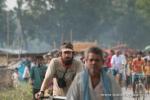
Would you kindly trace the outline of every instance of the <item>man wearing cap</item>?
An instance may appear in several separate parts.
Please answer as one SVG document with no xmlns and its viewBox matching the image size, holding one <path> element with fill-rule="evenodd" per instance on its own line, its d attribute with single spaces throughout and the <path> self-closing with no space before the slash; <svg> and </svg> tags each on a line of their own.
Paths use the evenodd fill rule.
<svg viewBox="0 0 150 100">
<path fill-rule="evenodd" d="M 83 67 L 82 63 L 74 59 L 73 56 L 74 55 L 73 52 L 74 52 L 73 49 L 73 45 L 70 43 L 63 43 L 60 49 L 60 56 L 57 58 L 53 58 L 49 64 L 44 80 L 41 87 L 40 92 L 39 92 L 37 97 L 39 97 L 43 96 L 45 89 L 49 86 L 47 86 L 50 80 L 51 81 L 52 79 L 53 83 L 53 96 L 65 96 L 76 74 L 82 70 L 83 68 Z"/>
</svg>

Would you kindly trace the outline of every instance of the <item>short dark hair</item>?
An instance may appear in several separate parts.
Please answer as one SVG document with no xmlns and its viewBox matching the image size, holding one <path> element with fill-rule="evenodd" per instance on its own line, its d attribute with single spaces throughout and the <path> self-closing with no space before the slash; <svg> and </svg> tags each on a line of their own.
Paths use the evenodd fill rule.
<svg viewBox="0 0 150 100">
<path fill-rule="evenodd" d="M 143 55 L 143 52 L 142 51 L 138 51 L 137 54 L 138 55 Z"/>
<path fill-rule="evenodd" d="M 43 60 L 44 59 L 42 55 L 38 55 L 37 54 L 36 59 L 40 59 Z"/>
<path fill-rule="evenodd" d="M 88 48 L 84 53 L 85 58 L 87 58 L 89 53 L 93 53 L 99 55 L 103 60 L 103 53 L 102 49 L 98 48 L 100 47 L 93 46 L 93 47 Z"/>
<path fill-rule="evenodd" d="M 112 49 L 109 51 L 113 54 L 115 54 L 115 51 Z"/>
<path fill-rule="evenodd" d="M 61 49 L 66 48 L 72 49 L 73 51 L 73 46 L 71 42 L 63 42 L 61 46 Z"/>
</svg>

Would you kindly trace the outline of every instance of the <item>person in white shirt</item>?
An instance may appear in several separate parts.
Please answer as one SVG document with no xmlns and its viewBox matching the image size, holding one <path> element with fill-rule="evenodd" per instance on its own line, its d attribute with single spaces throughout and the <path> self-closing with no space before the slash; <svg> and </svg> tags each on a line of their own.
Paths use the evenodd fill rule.
<svg viewBox="0 0 150 100">
<path fill-rule="evenodd" d="M 122 83 L 122 80 L 123 74 L 125 70 L 124 69 L 125 66 L 124 65 L 126 62 L 125 56 L 123 55 L 121 55 L 121 51 L 117 50 L 119 51 L 116 51 L 116 54 L 112 56 L 111 63 L 112 67 L 112 71 L 114 76 L 116 79 L 116 80 L 120 85 L 121 87 Z"/>
</svg>

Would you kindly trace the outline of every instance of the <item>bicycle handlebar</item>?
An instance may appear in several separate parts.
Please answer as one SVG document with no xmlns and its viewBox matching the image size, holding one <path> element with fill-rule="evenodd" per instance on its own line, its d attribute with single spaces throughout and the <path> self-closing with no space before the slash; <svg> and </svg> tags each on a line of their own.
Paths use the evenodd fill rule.
<svg viewBox="0 0 150 100">
<path fill-rule="evenodd" d="M 44 97 L 40 97 L 40 99 L 44 99 L 57 100 L 66 100 L 66 97 L 64 96 L 42 96 Z"/>
</svg>

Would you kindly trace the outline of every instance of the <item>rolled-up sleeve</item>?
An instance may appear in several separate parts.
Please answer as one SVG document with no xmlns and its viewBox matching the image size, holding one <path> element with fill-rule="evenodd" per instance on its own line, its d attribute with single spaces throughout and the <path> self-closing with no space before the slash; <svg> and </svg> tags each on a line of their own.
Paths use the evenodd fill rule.
<svg viewBox="0 0 150 100">
<path fill-rule="evenodd" d="M 46 79 L 52 79 L 55 73 L 55 68 L 56 70 L 55 66 L 56 68 L 55 63 L 55 59 L 52 59 L 48 66 L 45 76 Z"/>
</svg>

